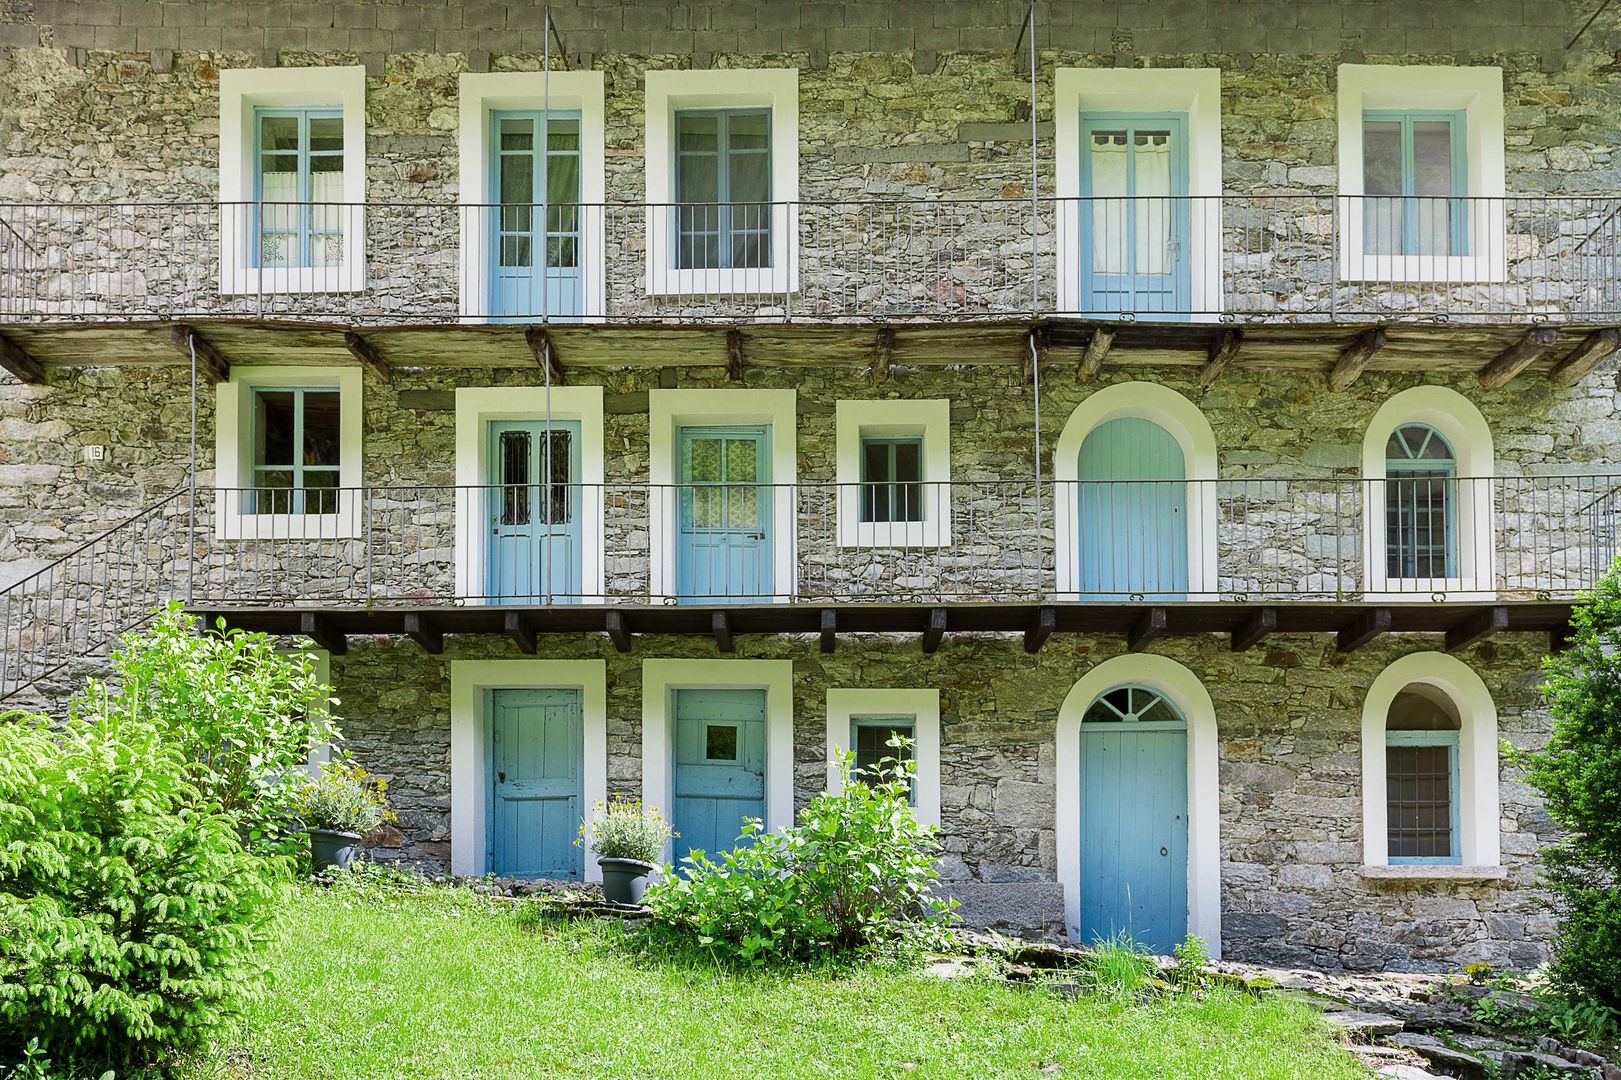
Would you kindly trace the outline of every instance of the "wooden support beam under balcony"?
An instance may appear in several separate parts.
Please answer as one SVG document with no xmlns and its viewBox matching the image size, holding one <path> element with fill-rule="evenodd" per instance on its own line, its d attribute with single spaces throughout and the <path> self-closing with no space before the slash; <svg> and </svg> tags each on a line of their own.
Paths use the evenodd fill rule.
<svg viewBox="0 0 1621 1080">
<path fill-rule="evenodd" d="M 871 367 L 871 381 L 875 386 L 888 382 L 891 376 L 892 362 L 896 339 L 896 333 L 893 327 L 883 327 L 877 330 Z"/>
<path fill-rule="evenodd" d="M 392 383 L 392 373 L 389 365 L 375 346 L 360 333 L 355 331 L 348 331 L 345 335 L 345 345 L 349 352 L 366 367 L 373 371 L 384 383 Z"/>
<path fill-rule="evenodd" d="M 1549 379 L 1560 386 L 1574 386 L 1603 363 L 1612 357 L 1621 346 L 1621 328 L 1607 327 L 1591 332 L 1550 371 Z"/>
<path fill-rule="evenodd" d="M 1082 352 L 1077 373 L 1077 381 L 1084 385 L 1095 381 L 1105 360 L 1111 351 L 1116 334 L 1113 328 L 1106 326 L 1096 326 L 1092 331 Z"/>
<path fill-rule="evenodd" d="M 624 613 L 616 610 L 610 610 L 605 613 L 605 630 L 610 640 L 617 652 L 625 654 L 630 652 L 633 644 L 633 637 Z"/>
<path fill-rule="evenodd" d="M 1497 605 L 1472 613 L 1446 632 L 1445 643 L 1447 652 L 1457 652 L 1507 629 L 1509 622 L 1508 607 Z"/>
<path fill-rule="evenodd" d="M 548 373 L 549 379 L 553 384 L 560 385 L 564 382 L 564 371 L 551 335 L 547 329 L 531 325 L 525 332 L 525 340 L 537 366 Z"/>
<path fill-rule="evenodd" d="M 524 612 L 507 612 L 504 618 L 503 626 L 505 634 L 511 638 L 521 652 L 532 655 L 538 651 L 537 633 L 531 617 Z"/>
<path fill-rule="evenodd" d="M 1164 606 L 1151 606 L 1142 612 L 1128 632 L 1127 637 L 1127 647 L 1129 652 L 1135 653 L 1144 651 L 1153 641 L 1163 634 L 1168 623 L 1168 613 Z"/>
<path fill-rule="evenodd" d="M 412 611 L 404 616 L 403 630 L 405 635 L 413 640 L 427 653 L 433 655 L 443 654 L 444 648 L 443 634 L 428 615 Z"/>
<path fill-rule="evenodd" d="M 932 654 L 936 652 L 942 642 L 947 628 L 948 614 L 946 608 L 936 607 L 928 610 L 928 620 L 921 639 L 921 649 L 926 654 Z"/>
<path fill-rule="evenodd" d="M 1338 633 L 1336 646 L 1338 653 L 1347 654 L 1367 644 L 1382 634 L 1390 632 L 1393 624 L 1392 610 L 1387 607 L 1375 607 L 1364 610 Z"/>
<path fill-rule="evenodd" d="M 1243 331 L 1236 328 L 1229 328 L 1222 331 L 1210 348 L 1209 359 L 1200 373 L 1200 383 L 1202 387 L 1207 388 L 1214 384 L 1233 362 L 1237 357 L 1243 341 Z"/>
<path fill-rule="evenodd" d="M 819 645 L 821 653 L 831 655 L 835 652 L 837 645 L 837 614 L 836 610 L 830 608 L 821 610 L 819 636 L 820 640 Z"/>
<path fill-rule="evenodd" d="M 184 355 L 189 363 L 194 354 L 199 374 L 216 384 L 228 381 L 230 376 L 230 363 L 210 342 L 197 333 L 193 327 L 183 324 L 175 324 L 170 331 L 170 344 Z"/>
<path fill-rule="evenodd" d="M 1230 645 L 1233 652 L 1242 652 L 1247 651 L 1262 641 L 1277 628 L 1277 609 L 1270 607 L 1263 607 L 1258 609 L 1231 634 Z"/>
<path fill-rule="evenodd" d="M 333 655 L 344 655 L 347 651 L 347 639 L 345 634 L 336 628 L 332 621 L 326 616 L 317 612 L 303 612 L 299 617 L 299 633 L 308 638 L 318 647 Z"/>
<path fill-rule="evenodd" d="M 743 380 L 745 367 L 744 340 L 742 330 L 734 328 L 728 331 L 726 337 L 727 361 L 728 376 L 731 381 L 739 382 Z"/>
<path fill-rule="evenodd" d="M 718 651 L 724 653 L 730 653 L 735 651 L 735 644 L 728 614 L 725 610 L 717 610 L 712 613 L 711 620 L 711 632 Z"/>
<path fill-rule="evenodd" d="M 43 384 L 45 380 L 45 367 L 20 346 L 0 335 L 0 367 L 22 382 L 28 384 Z"/>
<path fill-rule="evenodd" d="M 1540 325 L 1528 330 L 1518 339 L 1499 353 L 1479 374 L 1479 381 L 1486 389 L 1497 389 L 1507 384 L 1527 367 L 1548 353 L 1558 341 L 1558 330 L 1552 326 Z"/>
<path fill-rule="evenodd" d="M 1388 343 L 1388 334 L 1381 325 L 1363 331 L 1342 351 L 1328 377 L 1328 387 L 1331 392 L 1338 393 L 1345 391 L 1358 380 L 1373 359 Z"/>
<path fill-rule="evenodd" d="M 1050 606 L 1042 606 L 1037 610 L 1036 617 L 1024 634 L 1024 651 L 1031 654 L 1038 653 L 1057 628 L 1057 610 Z"/>
</svg>

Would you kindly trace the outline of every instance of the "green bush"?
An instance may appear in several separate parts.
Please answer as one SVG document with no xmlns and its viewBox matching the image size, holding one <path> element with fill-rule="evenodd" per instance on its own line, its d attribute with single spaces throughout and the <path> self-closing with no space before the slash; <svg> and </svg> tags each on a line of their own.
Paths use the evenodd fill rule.
<svg viewBox="0 0 1621 1080">
<path fill-rule="evenodd" d="M 1613 566 L 1573 612 L 1569 648 L 1545 661 L 1543 687 L 1554 721 L 1551 737 L 1542 751 L 1514 754 L 1565 834 L 1559 843 L 1543 849 L 1544 881 L 1553 893 L 1560 921 L 1554 943 L 1553 977 L 1572 992 L 1587 994 L 1609 1009 L 1621 1009 L 1621 651 L 1621 566 Z"/>
<path fill-rule="evenodd" d="M 582 821 L 576 844 L 584 846 L 600 858 L 629 859 L 651 864 L 659 860 L 665 844 L 674 834 L 657 808 L 644 808 L 640 800 L 616 800 L 611 802 L 595 804 L 592 817 Z"/>
<path fill-rule="evenodd" d="M 367 835 L 384 823 L 396 819 L 387 802 L 385 780 L 372 776 L 352 762 L 339 758 L 325 763 L 318 776 L 310 779 L 294 799 L 293 812 L 306 827 Z"/>
<path fill-rule="evenodd" d="M 715 857 L 697 850 L 650 887 L 646 899 L 657 921 L 715 954 L 749 964 L 813 959 L 833 954 L 863 954 L 880 950 L 942 943 L 955 905 L 932 897 L 938 847 L 933 828 L 919 824 L 907 803 L 914 763 L 888 759 L 880 767 L 856 776 L 840 795 L 820 794 L 801 811 L 795 826 L 767 833 L 757 819 L 746 822 L 742 845 Z M 842 767 L 851 772 L 854 757 L 846 754 Z"/>
</svg>

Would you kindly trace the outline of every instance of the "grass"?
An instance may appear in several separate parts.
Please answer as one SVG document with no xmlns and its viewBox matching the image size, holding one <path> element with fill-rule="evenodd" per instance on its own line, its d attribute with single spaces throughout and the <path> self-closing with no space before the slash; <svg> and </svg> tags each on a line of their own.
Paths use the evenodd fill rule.
<svg viewBox="0 0 1621 1080">
<path fill-rule="evenodd" d="M 301 892 L 274 957 L 275 984 L 228 1045 L 184 1072 L 197 1080 L 244 1077 L 626 1077 L 1199 1077 L 1309 1077 L 1321 1080 L 1367 1076 L 1306 1007 L 1283 999 L 1254 1000 L 1224 992 L 1141 1003 L 1119 995 L 1086 995 L 1070 1001 L 1046 988 L 1013 986 L 983 978 L 938 979 L 887 963 L 775 973 L 730 973 L 697 961 L 637 954 L 615 927 L 592 923 L 526 925 L 509 910 L 466 893 L 384 898 L 337 890 Z"/>
</svg>

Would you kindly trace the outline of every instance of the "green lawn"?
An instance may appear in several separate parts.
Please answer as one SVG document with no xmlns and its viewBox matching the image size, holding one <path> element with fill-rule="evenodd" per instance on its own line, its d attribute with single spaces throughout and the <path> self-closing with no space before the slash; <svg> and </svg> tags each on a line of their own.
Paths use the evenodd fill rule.
<svg viewBox="0 0 1621 1080">
<path fill-rule="evenodd" d="M 1281 999 L 1258 1002 L 1226 994 L 1132 1005 L 1089 996 L 1068 1002 L 1048 989 L 1012 986 L 978 978 L 945 981 L 879 964 L 828 972 L 725 974 L 700 964 L 636 957 L 611 926 L 559 923 L 526 930 L 509 912 L 465 895 L 368 899 L 341 892 L 305 892 L 297 900 L 274 959 L 275 985 L 232 1042 L 194 1070 L 198 1078 L 251 1077 L 680 1077 L 1259 1077 L 1361 1078 L 1366 1075 L 1304 1007 Z"/>
</svg>

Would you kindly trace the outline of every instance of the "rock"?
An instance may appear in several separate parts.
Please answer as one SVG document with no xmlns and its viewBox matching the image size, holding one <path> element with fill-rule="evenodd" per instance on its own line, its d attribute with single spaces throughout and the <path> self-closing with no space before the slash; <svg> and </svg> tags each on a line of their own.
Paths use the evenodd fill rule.
<svg viewBox="0 0 1621 1080">
<path fill-rule="evenodd" d="M 1324 1019 L 1330 1024 L 1352 1035 L 1367 1038 L 1398 1033 L 1403 1029 L 1404 1023 L 1395 1017 L 1384 1014 L 1348 1009 L 1325 1012 Z"/>
<path fill-rule="evenodd" d="M 1499 1080 L 1540 1080 L 1540 1073 L 1552 1072 L 1557 1075 L 1590 1076 L 1590 1072 L 1587 1068 L 1554 1055 L 1539 1051 L 1517 1052 L 1517 1051 L 1504 1052 Z"/>
<path fill-rule="evenodd" d="M 1394 1080 L 1436 1080 L 1435 1075 L 1421 1068 L 1406 1063 L 1394 1063 L 1381 1066 L 1377 1071 L 1379 1075 L 1394 1078 Z"/>
</svg>

